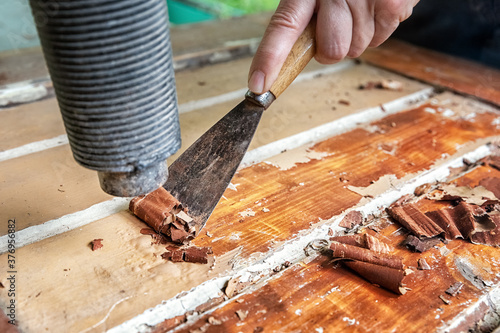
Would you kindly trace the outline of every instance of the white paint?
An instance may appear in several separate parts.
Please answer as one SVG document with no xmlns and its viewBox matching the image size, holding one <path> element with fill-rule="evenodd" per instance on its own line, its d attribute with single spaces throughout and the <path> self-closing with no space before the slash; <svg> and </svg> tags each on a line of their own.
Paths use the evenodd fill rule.
<svg viewBox="0 0 500 333">
<path fill-rule="evenodd" d="M 296 315 L 298 316 L 302 315 L 302 310 L 301 309 L 297 309 L 295 312 Z"/>
<path fill-rule="evenodd" d="M 28 144 L 4 151 L 0 152 L 0 162 L 38 152 L 63 145 L 68 144 L 68 139 L 66 134 L 53 138 L 34 142 Z"/>
<path fill-rule="evenodd" d="M 262 161 L 279 154 L 285 149 L 290 150 L 306 145 L 310 145 L 330 137 L 344 133 L 357 127 L 363 124 L 367 124 L 403 110 L 409 106 L 426 100 L 435 93 L 433 88 L 426 88 L 415 93 L 402 97 L 379 106 L 367 109 L 341 118 L 300 133 L 278 140 L 250 151 L 245 154 L 240 167 L 248 166 Z"/>
<path fill-rule="evenodd" d="M 455 112 L 450 109 L 445 109 L 442 114 L 445 117 L 451 117 L 455 115 Z"/>
<path fill-rule="evenodd" d="M 473 305 L 469 306 L 463 311 L 445 324 L 436 331 L 445 333 L 456 331 L 463 323 L 467 322 L 469 316 L 474 316 L 474 313 L 481 311 L 481 307 L 485 304 L 489 305 L 492 301 L 496 306 L 500 306 L 500 286 L 496 286 L 485 294 L 480 297 Z"/>
<path fill-rule="evenodd" d="M 113 199 L 100 203 L 94 205 L 84 210 L 69 214 L 57 219 L 51 220 L 39 225 L 35 225 L 18 231 L 16 231 L 16 247 L 19 248 L 65 232 L 71 230 L 75 229 L 90 223 L 128 209 L 129 202 L 131 198 L 113 198 Z M 0 253 L 5 253 L 8 249 L 8 235 L 0 236 Z"/>
<path fill-rule="evenodd" d="M 342 319 L 345 323 L 346 321 L 348 325 L 351 326 L 355 324 L 359 324 L 360 323 L 355 320 L 357 319 L 351 319 L 348 317 L 343 317 Z"/>
<path fill-rule="evenodd" d="M 196 287 L 185 293 L 181 294 L 176 297 L 163 302 L 155 307 L 147 310 L 140 315 L 120 325 L 110 329 L 106 332 L 112 333 L 127 332 L 150 332 L 152 326 L 157 325 L 165 319 L 182 315 L 198 306 L 195 304 L 203 304 L 208 302 L 212 299 L 221 296 L 221 290 L 230 278 L 228 277 L 223 277 L 210 280 Z"/>
<path fill-rule="evenodd" d="M 6 106 L 10 104 L 16 104 L 32 102 L 40 99 L 48 95 L 48 91 L 44 83 L 29 81 L 24 81 L 16 83 L 3 86 L 0 90 L 0 106 Z"/>
<path fill-rule="evenodd" d="M 150 332 L 151 328 L 163 321 L 194 310 L 199 306 L 218 296 L 226 282 L 233 278 L 237 278 L 241 281 L 249 281 L 257 275 L 270 279 L 273 268 L 286 261 L 297 262 L 305 258 L 304 248 L 313 240 L 327 238 L 329 228 L 338 233 L 344 229 L 337 225 L 348 212 L 341 214 L 321 223 L 315 229 L 301 231 L 296 238 L 284 243 L 279 249 L 270 252 L 268 256 L 256 262 L 247 262 L 243 260 L 236 262 L 233 267 L 237 267 L 231 276 L 222 277 L 209 280 L 187 292 L 179 294 L 175 297 L 165 301 L 153 308 L 147 310 L 142 314 L 107 331 L 112 333 L 131 332 Z M 361 212 L 365 215 L 379 213 L 381 207 L 387 207 L 403 195 L 414 192 L 416 187 L 429 182 L 445 180 L 450 173 L 449 168 L 463 166 L 463 159 L 467 158 L 470 162 L 474 162 L 488 155 L 491 151 L 487 145 L 483 145 L 473 151 L 443 163 L 438 167 L 424 172 L 402 184 L 397 184 L 392 188 L 365 204 L 351 208 Z M 223 303 L 208 312 L 208 313 L 224 306 L 227 302 Z M 190 302 L 182 301 L 189 297 Z"/>
</svg>

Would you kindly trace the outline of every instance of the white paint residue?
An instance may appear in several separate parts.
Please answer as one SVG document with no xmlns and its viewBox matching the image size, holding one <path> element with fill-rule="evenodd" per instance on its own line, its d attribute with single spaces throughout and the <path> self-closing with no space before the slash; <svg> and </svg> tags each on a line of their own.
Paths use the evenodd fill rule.
<svg viewBox="0 0 500 333">
<path fill-rule="evenodd" d="M 492 122 L 491 124 L 494 126 L 499 126 L 500 124 L 500 118 L 495 118 Z"/>
<path fill-rule="evenodd" d="M 275 156 L 266 161 L 269 164 L 273 165 L 281 170 L 288 170 L 294 167 L 299 163 L 306 163 L 312 160 L 320 160 L 325 157 L 330 155 L 324 152 L 319 152 L 312 150 L 306 146 L 303 146 L 298 148 L 292 149 Z"/>
<path fill-rule="evenodd" d="M 318 333 L 323 333 L 324 331 L 324 329 L 322 328 L 317 328 L 314 330 Z"/>
<path fill-rule="evenodd" d="M 374 196 L 384 189 L 390 188 L 394 186 L 398 180 L 396 176 L 392 174 L 382 176 L 376 181 L 370 185 L 366 187 L 359 187 L 348 185 L 347 188 L 352 191 L 365 197 L 370 197 Z"/>
<path fill-rule="evenodd" d="M 450 109 L 445 109 L 442 113 L 443 116 L 446 117 L 451 117 L 455 115 L 455 112 Z"/>
<path fill-rule="evenodd" d="M 228 186 L 228 188 L 232 190 L 237 191 L 237 186 L 241 185 L 239 184 L 234 184 L 230 182 Z"/>
<path fill-rule="evenodd" d="M 250 208 L 247 208 L 245 211 L 239 212 L 239 215 L 244 218 L 247 217 L 251 217 L 255 216 L 255 212 Z"/>
<path fill-rule="evenodd" d="M 295 312 L 296 315 L 300 316 L 302 314 L 302 310 L 301 309 L 297 309 Z"/>
<path fill-rule="evenodd" d="M 476 118 L 476 113 L 474 112 L 470 113 L 469 113 L 463 116 L 463 119 L 468 121 L 472 121 L 470 122 L 474 121 L 475 116 Z"/>
<path fill-rule="evenodd" d="M 240 240 L 241 232 L 234 232 L 236 233 L 232 233 L 229 237 L 230 240 Z"/>
<path fill-rule="evenodd" d="M 424 109 L 425 113 L 426 112 L 434 114 L 436 113 L 436 110 L 434 108 L 426 107 Z"/>
<path fill-rule="evenodd" d="M 342 319 L 343 321 L 348 323 L 349 326 L 356 325 L 354 324 L 359 324 L 359 321 L 356 321 L 356 319 L 351 319 L 348 317 L 343 317 Z"/>
<path fill-rule="evenodd" d="M 26 81 L 22 82 L 16 83 L 4 86 L 4 88 L 0 89 L 0 106 L 6 106 L 10 104 L 15 104 L 32 102 L 40 99 L 48 95 L 48 91 L 43 83 L 34 83 L 30 81 Z"/>
</svg>

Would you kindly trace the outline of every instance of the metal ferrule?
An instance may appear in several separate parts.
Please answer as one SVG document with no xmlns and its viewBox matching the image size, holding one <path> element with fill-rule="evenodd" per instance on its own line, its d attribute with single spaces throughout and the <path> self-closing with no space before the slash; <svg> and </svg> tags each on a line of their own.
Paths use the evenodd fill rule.
<svg viewBox="0 0 500 333">
<path fill-rule="evenodd" d="M 248 100 L 260 106 L 264 107 L 264 109 L 266 109 L 273 103 L 276 98 L 273 93 L 269 91 L 265 93 L 258 95 L 254 93 L 249 90 L 245 95 L 246 100 Z"/>
</svg>

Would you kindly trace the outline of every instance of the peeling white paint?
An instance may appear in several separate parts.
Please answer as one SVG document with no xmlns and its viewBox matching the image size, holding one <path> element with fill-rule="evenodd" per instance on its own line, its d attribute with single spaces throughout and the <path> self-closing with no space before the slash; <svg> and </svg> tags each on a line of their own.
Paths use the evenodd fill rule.
<svg viewBox="0 0 500 333">
<path fill-rule="evenodd" d="M 166 300 L 154 308 L 147 310 L 142 314 L 108 331 L 113 333 L 130 332 L 150 332 L 150 328 L 165 320 L 193 310 L 198 306 L 207 302 L 212 298 L 217 297 L 228 280 L 237 277 L 242 281 L 251 281 L 256 278 L 266 277 L 270 279 L 273 268 L 287 261 L 292 262 L 299 262 L 305 258 L 304 248 L 313 240 L 327 238 L 329 228 L 339 233 L 342 228 L 337 225 L 348 211 L 321 223 L 314 229 L 302 231 L 296 238 L 285 243 L 278 249 L 269 253 L 268 256 L 256 262 L 240 260 L 234 267 L 242 267 L 230 276 L 212 279 L 186 293 L 182 293 L 171 299 Z M 360 212 L 365 216 L 378 213 L 381 207 L 386 207 L 391 204 L 405 194 L 413 193 L 416 187 L 426 183 L 445 180 L 450 172 L 449 168 L 463 166 L 463 159 L 467 158 L 470 162 L 474 162 L 490 154 L 490 149 L 486 144 L 472 151 L 447 161 L 432 169 L 421 173 L 403 183 L 398 184 L 368 202 L 352 208 Z M 198 300 L 192 302 L 190 307 L 179 307 L 180 300 L 187 297 L 191 300 Z M 223 307 L 226 302 L 213 309 Z"/>
</svg>

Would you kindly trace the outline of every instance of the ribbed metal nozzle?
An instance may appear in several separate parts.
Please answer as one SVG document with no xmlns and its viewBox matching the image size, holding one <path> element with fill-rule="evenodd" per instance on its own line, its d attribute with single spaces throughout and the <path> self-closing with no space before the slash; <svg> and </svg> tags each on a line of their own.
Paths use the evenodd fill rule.
<svg viewBox="0 0 500 333">
<path fill-rule="evenodd" d="M 103 190 L 116 196 L 133 196 L 150 192 L 161 186 L 167 179 L 166 158 L 177 151 L 180 146 L 180 133 L 166 2 L 161 0 L 30 0 L 46 61 L 52 80 L 75 160 L 83 166 L 98 171 Z"/>
</svg>

